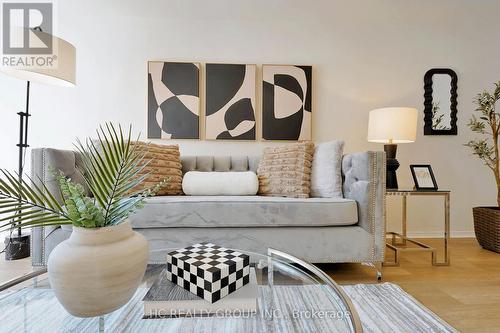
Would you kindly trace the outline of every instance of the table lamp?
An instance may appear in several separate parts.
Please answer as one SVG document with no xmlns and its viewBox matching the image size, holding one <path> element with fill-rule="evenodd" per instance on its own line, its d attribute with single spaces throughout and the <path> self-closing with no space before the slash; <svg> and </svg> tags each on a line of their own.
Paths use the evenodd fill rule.
<svg viewBox="0 0 500 333">
<path fill-rule="evenodd" d="M 417 121 L 418 113 L 417 109 L 405 107 L 391 107 L 389 108 L 381 108 L 370 111 L 369 115 L 368 134 L 367 138 L 369 142 L 384 143 L 384 150 L 386 154 L 387 161 L 386 180 L 386 187 L 389 189 L 397 189 L 398 185 L 396 171 L 400 165 L 396 158 L 397 146 L 398 143 L 410 143 L 416 140 Z"/>
<path fill-rule="evenodd" d="M 18 165 L 18 176 L 20 181 L 22 181 L 25 151 L 29 147 L 28 142 L 28 119 L 31 115 L 29 113 L 30 82 L 34 82 L 53 85 L 71 87 L 76 85 L 76 50 L 74 46 L 62 39 L 43 32 L 38 27 L 32 29 L 37 30 L 37 34 L 45 34 L 47 38 L 51 38 L 56 51 L 57 61 L 57 66 L 50 68 L 20 65 L 12 66 L 2 66 L 0 70 L 6 74 L 27 81 L 26 102 L 25 111 L 18 112 L 20 119 L 19 143 L 17 145 L 19 150 Z M 6 237 L 5 256 L 6 260 L 15 260 L 24 258 L 30 256 L 30 236 L 22 233 L 20 228 L 17 228 L 17 235 L 10 235 Z M 13 226 L 17 225 L 17 221 L 12 221 Z"/>
</svg>

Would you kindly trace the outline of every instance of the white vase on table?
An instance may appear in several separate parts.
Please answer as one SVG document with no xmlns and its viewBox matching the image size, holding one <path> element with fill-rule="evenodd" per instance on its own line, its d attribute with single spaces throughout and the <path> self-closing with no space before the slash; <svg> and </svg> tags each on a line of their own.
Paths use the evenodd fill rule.
<svg viewBox="0 0 500 333">
<path fill-rule="evenodd" d="M 148 260 L 148 243 L 142 235 L 132 230 L 130 223 L 128 221 L 115 226 L 99 228 L 87 228 L 73 227 L 73 231 L 70 237 L 55 247 L 48 259 L 48 269 L 50 284 L 57 298 L 66 310 L 73 315 L 79 317 L 91 317 L 103 315 L 112 312 L 128 302 L 134 294 L 144 276 Z"/>
</svg>

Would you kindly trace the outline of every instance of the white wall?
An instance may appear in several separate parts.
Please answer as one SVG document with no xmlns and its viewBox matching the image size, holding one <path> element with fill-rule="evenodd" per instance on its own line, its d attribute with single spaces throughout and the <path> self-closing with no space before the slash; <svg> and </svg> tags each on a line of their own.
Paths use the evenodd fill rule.
<svg viewBox="0 0 500 333">
<path fill-rule="evenodd" d="M 452 190 L 452 230 L 457 236 L 472 232 L 471 206 L 495 204 L 495 188 L 493 178 L 479 161 L 469 156 L 469 152 L 462 146 L 471 136 L 465 125 L 474 107 L 472 101 L 475 94 L 500 79 L 500 36 L 500 1 L 441 0 L 400 1 L 396 0 L 333 1 L 259 0 L 255 1 L 213 0 L 128 1 L 66 0 L 58 2 L 59 35 L 77 46 L 78 63 L 77 72 L 78 86 L 72 89 L 32 84 L 32 97 L 30 142 L 33 147 L 71 148 L 74 138 L 91 135 L 97 124 L 107 121 L 130 123 L 144 134 L 146 127 L 146 61 L 151 60 L 177 60 L 209 62 L 314 64 L 314 139 L 319 142 L 337 138 L 346 139 L 348 152 L 383 148 L 366 142 L 367 120 L 369 109 L 386 106 L 412 106 L 423 109 L 423 75 L 430 67 L 452 67 L 459 76 L 458 120 L 459 136 L 422 136 L 422 112 L 417 143 L 399 146 L 398 156 L 402 165 L 399 172 L 401 186 L 412 185 L 408 163 L 431 163 L 440 186 Z M 1 166 L 14 169 L 17 162 L 17 112 L 24 108 L 24 83 L 0 74 L 0 134 Z M 255 154 L 261 151 L 263 143 L 239 143 L 192 141 L 180 141 L 182 153 L 227 154 Z M 415 232 L 426 235 L 438 229 L 432 219 L 441 217 L 441 204 L 435 201 L 425 202 L 420 201 L 410 206 Z M 399 213 L 392 202 L 389 216 L 392 221 Z"/>
</svg>

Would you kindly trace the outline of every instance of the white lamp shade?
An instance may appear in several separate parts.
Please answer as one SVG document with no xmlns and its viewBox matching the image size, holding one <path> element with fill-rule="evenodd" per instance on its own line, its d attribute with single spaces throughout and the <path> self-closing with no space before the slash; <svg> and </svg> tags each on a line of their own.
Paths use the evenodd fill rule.
<svg viewBox="0 0 500 333">
<path fill-rule="evenodd" d="M 380 143 L 407 143 L 414 142 L 416 138 L 418 110 L 414 108 L 402 107 L 391 107 L 389 108 L 382 108 L 373 110 L 369 113 L 368 136 L 368 141 Z"/>
<path fill-rule="evenodd" d="M 18 78 L 27 81 L 60 86 L 67 86 L 71 87 L 76 85 L 76 50 L 74 46 L 63 39 L 54 36 L 50 36 L 53 38 L 53 46 L 57 60 L 57 65 L 53 68 L 39 67 L 18 65 L 20 66 L 2 66 L 0 70 L 10 76 Z M 42 34 L 44 32 L 38 32 Z"/>
</svg>

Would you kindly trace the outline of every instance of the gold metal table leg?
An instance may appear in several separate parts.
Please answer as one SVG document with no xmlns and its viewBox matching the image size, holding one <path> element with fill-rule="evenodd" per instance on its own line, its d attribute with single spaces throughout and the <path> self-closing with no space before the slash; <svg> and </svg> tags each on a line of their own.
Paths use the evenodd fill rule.
<svg viewBox="0 0 500 333">
<path fill-rule="evenodd" d="M 385 261 L 381 264 L 385 267 L 397 267 L 400 265 L 399 260 L 399 251 L 397 246 L 388 243 L 386 244 L 387 248 L 388 248 L 394 252 L 394 261 Z M 393 236 L 395 236 L 394 233 Z"/>
<path fill-rule="evenodd" d="M 403 238 L 402 245 L 407 245 L 406 241 L 407 233 L 407 197 L 408 196 L 404 195 L 402 197 L 402 232 Z"/>
<path fill-rule="evenodd" d="M 450 233 L 450 192 L 441 192 L 434 195 L 444 196 L 444 233 L 443 242 L 444 248 L 443 261 L 438 261 L 437 252 L 435 248 L 419 241 L 407 237 L 407 194 L 406 193 L 402 195 L 402 233 L 400 234 L 396 232 L 389 232 L 386 234 L 391 236 L 391 242 L 386 244 L 387 248 L 394 251 L 394 261 L 384 261 L 383 266 L 399 266 L 400 262 L 400 252 L 421 251 L 426 251 L 431 252 L 431 261 L 434 266 L 450 266 L 450 253 L 449 249 Z M 407 245 L 407 241 L 418 246 L 416 247 L 400 247 Z M 401 242 L 399 244 L 396 240 L 397 238 L 401 238 Z M 428 191 L 425 195 L 429 195 Z"/>
<path fill-rule="evenodd" d="M 444 234 L 444 260 L 441 262 L 436 261 L 438 260 L 433 260 L 433 265 L 438 266 L 449 266 L 450 264 L 449 239 L 450 241 L 450 193 L 445 193 L 444 196 L 445 223 Z"/>
</svg>

